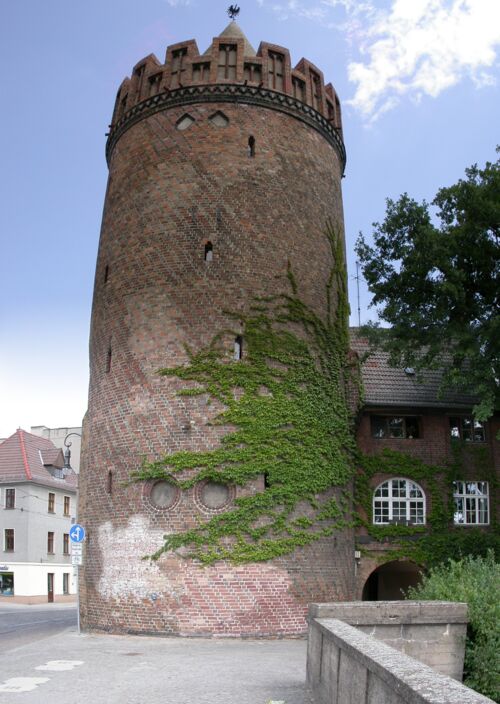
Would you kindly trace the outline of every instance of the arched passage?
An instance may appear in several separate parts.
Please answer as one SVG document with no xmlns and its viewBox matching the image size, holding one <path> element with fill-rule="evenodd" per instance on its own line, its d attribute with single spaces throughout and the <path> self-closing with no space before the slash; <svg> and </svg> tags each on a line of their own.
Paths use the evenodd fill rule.
<svg viewBox="0 0 500 704">
<path fill-rule="evenodd" d="M 391 600 L 402 600 L 407 589 L 411 586 L 418 586 L 422 576 L 422 571 L 415 563 L 408 561 L 391 561 L 380 566 L 371 573 L 365 583 L 363 588 L 362 599 L 368 601 Z"/>
</svg>

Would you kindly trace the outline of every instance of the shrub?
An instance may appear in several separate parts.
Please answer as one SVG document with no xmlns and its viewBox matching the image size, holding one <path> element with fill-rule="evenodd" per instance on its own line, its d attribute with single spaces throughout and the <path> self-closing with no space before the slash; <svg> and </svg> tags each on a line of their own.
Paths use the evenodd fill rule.
<svg viewBox="0 0 500 704">
<path fill-rule="evenodd" d="M 469 621 L 467 633 L 464 668 L 464 684 L 489 697 L 496 702 L 500 702 L 500 669 L 499 665 L 500 643 L 500 602 L 499 598 L 500 576 L 500 564 L 495 562 L 493 550 L 489 550 L 486 557 L 469 555 L 457 561 L 450 559 L 446 562 L 430 570 L 418 587 L 410 588 L 406 597 L 418 600 L 439 600 L 467 602 L 469 611 Z"/>
</svg>

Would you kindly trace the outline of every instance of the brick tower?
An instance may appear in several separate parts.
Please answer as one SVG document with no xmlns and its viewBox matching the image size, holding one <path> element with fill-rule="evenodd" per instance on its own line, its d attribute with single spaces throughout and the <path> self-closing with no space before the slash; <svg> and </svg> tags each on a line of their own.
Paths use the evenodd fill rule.
<svg viewBox="0 0 500 704">
<path fill-rule="evenodd" d="M 322 72 L 304 58 L 293 69 L 287 48 L 263 42 L 256 53 L 234 20 L 202 55 L 193 39 L 168 47 L 164 65 L 151 54 L 138 63 L 118 91 L 106 151 L 109 173 L 96 271 L 90 343 L 90 388 L 82 451 L 80 519 L 89 533 L 80 583 L 83 628 L 146 633 L 270 636 L 303 633 L 307 602 L 351 598 L 353 586 L 353 536 L 350 527 L 270 560 L 242 563 L 218 560 L 207 566 L 171 550 L 154 562 L 141 559 L 160 548 L 163 536 L 182 531 L 226 510 L 238 497 L 265 491 L 265 475 L 243 486 L 200 482 L 182 492 L 164 482 L 128 482 L 145 457 L 148 462 L 181 450 L 204 451 L 218 447 L 227 430 L 210 423 L 219 409 L 201 396 L 179 396 L 179 378 L 158 376 L 158 369 L 187 363 L 186 344 L 193 351 L 209 345 L 214 335 L 232 328 L 223 340 L 231 355 L 241 356 L 246 351 L 238 321 L 228 324 L 227 310 L 247 312 L 253 299 L 281 294 L 291 266 L 306 305 L 319 316 L 326 316 L 325 290 L 332 265 L 332 252 L 324 236 L 325 222 L 333 222 L 343 238 L 341 179 L 345 163 L 339 100 L 331 84 L 325 85 Z"/>
</svg>

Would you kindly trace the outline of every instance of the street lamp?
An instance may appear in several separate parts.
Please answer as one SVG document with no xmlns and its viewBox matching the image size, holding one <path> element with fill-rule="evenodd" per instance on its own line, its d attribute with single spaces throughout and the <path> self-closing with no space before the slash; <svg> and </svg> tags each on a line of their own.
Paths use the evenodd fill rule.
<svg viewBox="0 0 500 704">
<path fill-rule="evenodd" d="M 71 470 L 72 468 L 70 463 L 71 453 L 70 448 L 72 444 L 71 442 L 68 442 L 68 438 L 73 435 L 82 438 L 81 434 L 74 432 L 70 432 L 65 436 L 63 443 L 65 448 L 64 455 L 64 463 L 63 470 Z"/>
</svg>

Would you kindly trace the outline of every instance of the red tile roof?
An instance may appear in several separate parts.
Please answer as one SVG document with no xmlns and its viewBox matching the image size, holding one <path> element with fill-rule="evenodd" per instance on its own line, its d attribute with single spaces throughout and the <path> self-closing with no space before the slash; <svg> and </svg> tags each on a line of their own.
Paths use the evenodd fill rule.
<svg viewBox="0 0 500 704">
<path fill-rule="evenodd" d="M 57 478 L 51 473 L 50 468 L 59 469 L 63 467 L 64 461 L 62 450 L 58 448 L 48 439 L 34 435 L 19 428 L 15 433 L 0 444 L 0 483 L 31 481 L 53 487 L 66 488 L 72 490 L 76 490 L 78 482 L 78 477 L 72 469 L 62 478 Z"/>
<path fill-rule="evenodd" d="M 422 381 L 418 380 L 415 375 L 406 373 L 404 369 L 392 367 L 388 363 L 389 355 L 382 351 L 378 350 L 370 353 L 368 357 L 362 362 L 361 371 L 364 390 L 364 401 L 367 406 L 417 407 L 469 409 L 478 402 L 477 398 L 465 392 L 449 389 L 440 394 L 439 390 L 442 380 L 442 372 L 438 370 L 428 370 L 422 373 Z M 359 328 L 350 328 L 351 348 L 363 359 L 370 349 L 368 340 L 360 335 Z"/>
</svg>

